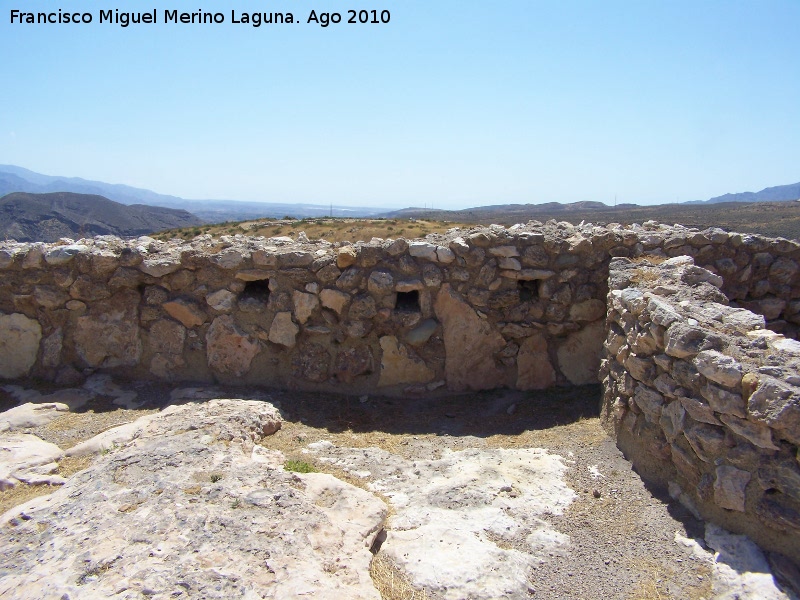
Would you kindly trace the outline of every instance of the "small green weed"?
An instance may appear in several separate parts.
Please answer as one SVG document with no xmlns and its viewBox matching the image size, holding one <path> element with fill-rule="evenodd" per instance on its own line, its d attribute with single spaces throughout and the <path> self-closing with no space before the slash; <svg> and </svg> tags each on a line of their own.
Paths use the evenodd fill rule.
<svg viewBox="0 0 800 600">
<path fill-rule="evenodd" d="M 304 461 L 296 460 L 287 460 L 284 465 L 284 468 L 286 471 L 302 473 L 309 473 L 316 472 L 316 469 L 310 464 Z"/>
</svg>

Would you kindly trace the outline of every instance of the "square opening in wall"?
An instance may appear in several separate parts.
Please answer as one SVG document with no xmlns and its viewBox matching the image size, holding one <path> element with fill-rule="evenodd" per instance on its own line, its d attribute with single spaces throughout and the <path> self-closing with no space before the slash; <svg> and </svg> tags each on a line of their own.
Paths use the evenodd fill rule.
<svg viewBox="0 0 800 600">
<path fill-rule="evenodd" d="M 518 289 L 520 298 L 520 302 L 526 302 L 534 300 L 539 297 L 539 280 L 518 280 Z"/>
<path fill-rule="evenodd" d="M 415 290 L 407 292 L 397 292 L 395 307 L 396 310 L 403 312 L 419 312 L 421 311 L 419 299 L 419 291 Z"/>
<path fill-rule="evenodd" d="M 241 299 L 246 300 L 253 300 L 265 303 L 266 304 L 269 300 L 270 294 L 269 283 L 269 279 L 262 280 L 250 281 L 245 283 L 245 287 L 241 295 Z"/>
</svg>

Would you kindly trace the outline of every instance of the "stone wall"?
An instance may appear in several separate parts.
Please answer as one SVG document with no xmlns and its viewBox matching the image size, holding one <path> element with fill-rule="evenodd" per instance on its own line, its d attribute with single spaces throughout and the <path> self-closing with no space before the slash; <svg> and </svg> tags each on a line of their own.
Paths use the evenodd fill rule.
<svg viewBox="0 0 800 600">
<path fill-rule="evenodd" d="M 507 387 L 526 390 L 604 382 L 603 416 L 629 458 L 648 479 L 668 486 L 705 516 L 800 559 L 796 538 L 800 532 L 800 344 L 794 341 L 800 321 L 800 245 L 792 241 L 650 223 L 628 227 L 529 222 L 525 225 L 451 230 L 422 240 L 384 240 L 339 244 L 308 240 L 301 231 L 296 238 L 210 237 L 160 242 L 148 237 L 126 240 L 107 236 L 49 244 L 0 243 L 0 379 L 34 377 L 70 386 L 98 370 L 112 371 L 124 377 L 173 381 L 241 383 L 349 393 L 422 394 Z"/>
<path fill-rule="evenodd" d="M 722 277 L 695 265 L 692 257 L 682 256 L 656 264 L 619 259 L 610 262 L 610 290 L 608 300 L 608 331 L 601 375 L 604 382 L 603 416 L 621 448 L 646 479 L 666 486 L 692 510 L 735 531 L 746 533 L 766 547 L 780 550 L 800 561 L 800 490 L 800 343 L 766 329 L 764 316 L 729 305 Z"/>
<path fill-rule="evenodd" d="M 302 232 L 295 239 L 199 236 L 191 241 L 160 242 L 147 237 L 127 241 L 109 236 L 50 244 L 0 243 L 0 378 L 33 376 L 69 385 L 97 369 L 119 371 L 123 376 L 169 380 L 238 382 L 355 393 L 428 393 L 445 388 L 456 391 L 510 387 L 524 390 L 597 382 L 606 308 L 608 265 L 612 257 L 688 255 L 723 276 L 723 291 L 769 317 L 773 327 L 791 332 L 800 315 L 797 259 L 800 251 L 794 242 L 649 223 L 634 227 L 528 223 L 524 225 L 454 230 L 422 240 L 380 240 L 342 244 L 308 240 Z"/>
</svg>

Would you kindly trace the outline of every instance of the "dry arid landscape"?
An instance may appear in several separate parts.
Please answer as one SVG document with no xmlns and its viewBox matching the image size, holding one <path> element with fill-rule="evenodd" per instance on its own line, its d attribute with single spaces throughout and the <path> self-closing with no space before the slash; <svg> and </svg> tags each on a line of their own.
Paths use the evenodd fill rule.
<svg viewBox="0 0 800 600">
<path fill-rule="evenodd" d="M 800 96 L 800 1 L 639 2 L 406 0 L 359 6 L 330 2 L 227 2 L 118 8 L 96 0 L 11 6 L 0 29 L 5 89 L 0 111 L 0 600 L 800 600 Z"/>
<path fill-rule="evenodd" d="M 430 221 L 313 219 L 248 222 L 127 240 L 106 236 L 48 244 L 2 242 L 1 327 L 0 456 L 0 598 L 345 598 L 378 600 L 545 599 L 796 599 L 799 585 L 797 426 L 800 304 L 795 300 L 800 245 L 789 240 L 648 222 L 637 226 L 548 223 L 482 227 Z M 379 238 L 411 230 L 425 238 Z"/>
<path fill-rule="evenodd" d="M 392 217 L 376 219 L 346 218 L 316 218 L 294 219 L 288 215 L 282 219 L 265 219 L 170 229 L 154 234 L 157 239 L 166 240 L 173 237 L 188 239 L 201 234 L 222 235 L 246 234 L 269 237 L 278 236 L 293 236 L 303 230 L 310 239 L 324 239 L 330 242 L 338 242 L 398 237 L 424 237 L 431 233 L 442 233 L 453 227 L 493 223 L 508 225 L 533 220 L 543 222 L 550 220 L 567 221 L 576 225 L 581 222 L 600 224 L 612 223 L 629 224 L 653 220 L 664 223 L 678 223 L 695 228 L 719 227 L 726 230 L 792 239 L 800 239 L 800 202 L 760 202 L 756 203 L 726 203 L 702 205 L 674 205 L 585 208 L 562 205 L 557 211 L 534 205 L 517 205 L 485 207 L 479 210 L 445 211 L 434 211 L 419 209 L 407 209 Z"/>
</svg>

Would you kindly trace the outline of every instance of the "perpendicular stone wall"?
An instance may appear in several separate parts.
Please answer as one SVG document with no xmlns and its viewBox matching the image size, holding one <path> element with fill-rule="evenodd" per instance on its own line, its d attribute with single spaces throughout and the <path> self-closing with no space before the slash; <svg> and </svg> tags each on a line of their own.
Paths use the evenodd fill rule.
<svg viewBox="0 0 800 600">
<path fill-rule="evenodd" d="M 607 335 L 601 376 L 604 383 L 603 417 L 621 449 L 647 479 L 667 486 L 693 510 L 735 531 L 747 533 L 764 546 L 800 558 L 800 343 L 766 329 L 764 316 L 728 304 L 721 277 L 695 265 L 693 259 L 685 255 L 656 264 L 619 259 L 611 261 Z"/>
</svg>

